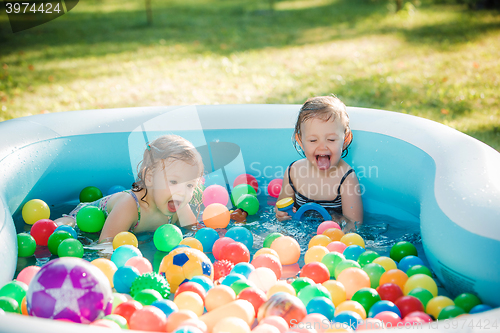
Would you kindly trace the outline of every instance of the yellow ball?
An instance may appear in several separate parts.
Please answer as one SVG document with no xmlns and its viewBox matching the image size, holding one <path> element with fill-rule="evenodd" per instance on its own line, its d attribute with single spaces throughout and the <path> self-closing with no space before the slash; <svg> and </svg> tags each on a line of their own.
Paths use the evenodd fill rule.
<svg viewBox="0 0 500 333">
<path fill-rule="evenodd" d="M 198 317 L 202 315 L 204 311 L 204 303 L 202 298 L 197 293 L 190 291 L 185 291 L 180 293 L 174 298 L 174 302 L 180 310 L 190 310 L 194 312 Z"/>
<path fill-rule="evenodd" d="M 384 268 L 386 272 L 393 269 L 397 269 L 397 265 L 395 261 L 394 260 L 390 258 L 385 256 L 381 256 L 373 260 L 372 262 L 380 265 Z"/>
<path fill-rule="evenodd" d="M 365 248 L 365 243 L 363 239 L 359 234 L 353 233 L 347 233 L 349 234 L 345 234 L 340 240 L 340 241 L 348 246 L 353 245 L 357 245 L 362 247 Z"/>
<path fill-rule="evenodd" d="M 270 248 L 261 248 L 254 254 L 254 258 L 262 254 L 268 254 L 273 255 L 279 259 L 279 257 L 278 253 L 274 250 Z"/>
<path fill-rule="evenodd" d="M 217 308 L 235 300 L 236 299 L 236 295 L 233 289 L 228 286 L 224 285 L 216 285 L 208 291 L 205 297 L 205 306 L 208 312 L 209 312 Z"/>
<path fill-rule="evenodd" d="M 180 245 L 185 245 L 195 249 L 199 250 L 203 252 L 203 246 L 201 242 L 197 239 L 193 237 L 185 237 L 180 243 Z"/>
<path fill-rule="evenodd" d="M 432 278 L 425 274 L 416 274 L 411 276 L 410 276 L 404 285 L 403 291 L 405 295 L 409 295 L 407 294 L 414 289 L 419 287 L 428 290 L 435 298 L 438 293 L 438 288 L 436 282 Z"/>
<path fill-rule="evenodd" d="M 339 229 L 335 228 L 331 228 L 326 230 L 321 234 L 327 236 L 332 240 L 330 241 L 340 241 L 340 239 L 344 236 L 344 232 Z"/>
<path fill-rule="evenodd" d="M 32 225 L 39 220 L 44 219 L 49 219 L 50 215 L 50 209 L 48 205 L 43 201 L 39 199 L 33 199 L 27 202 L 26 202 L 22 209 L 22 216 L 26 224 Z"/>
<path fill-rule="evenodd" d="M 116 271 L 117 271 L 117 267 L 114 262 L 108 259 L 104 258 L 99 258 L 94 260 L 90 263 L 92 264 L 101 270 L 105 275 L 109 281 L 112 288 L 114 287 L 113 280 L 113 276 Z"/>
<path fill-rule="evenodd" d="M 229 332 L 234 333 L 250 333 L 251 331 L 249 326 L 246 321 L 240 318 L 236 317 L 226 317 L 217 322 L 217 323 L 213 328 L 212 333 L 225 333 Z"/>
<path fill-rule="evenodd" d="M 269 298 L 273 295 L 278 292 L 284 292 L 289 294 L 293 296 L 296 296 L 296 292 L 295 290 L 290 284 L 283 280 L 280 280 L 270 288 L 267 293 L 267 298 Z"/>
<path fill-rule="evenodd" d="M 429 314 L 433 316 L 434 318 L 438 318 L 439 314 L 443 308 L 454 304 L 453 300 L 445 296 L 437 296 L 428 301 L 425 311 Z"/>
<path fill-rule="evenodd" d="M 326 247 L 328 244 L 332 242 L 332 241 L 329 236 L 323 235 L 314 235 L 310 241 L 309 240 L 308 248 L 310 248 L 314 246 L 322 246 Z"/>
<path fill-rule="evenodd" d="M 346 301 L 346 292 L 345 288 L 343 284 L 335 280 L 327 280 L 322 284 L 330 293 L 333 304 L 337 307 L 338 306 L 343 302 Z"/>
<path fill-rule="evenodd" d="M 326 254 L 330 252 L 329 251 L 325 246 L 315 245 L 317 246 L 310 247 L 306 252 L 304 256 L 305 265 L 306 264 L 313 262 L 321 262 L 321 261 Z"/>
<path fill-rule="evenodd" d="M 361 317 L 362 319 L 366 319 L 366 311 L 362 305 L 358 302 L 357 301 L 347 300 L 336 306 L 335 311 L 335 316 L 344 311 L 352 311 L 358 313 Z"/>
<path fill-rule="evenodd" d="M 123 245 L 129 245 L 133 246 L 137 248 L 138 246 L 138 242 L 137 237 L 133 234 L 129 232 L 125 231 L 118 233 L 113 239 L 112 246 L 113 244 L 113 249 L 117 249 L 119 247 Z"/>
</svg>

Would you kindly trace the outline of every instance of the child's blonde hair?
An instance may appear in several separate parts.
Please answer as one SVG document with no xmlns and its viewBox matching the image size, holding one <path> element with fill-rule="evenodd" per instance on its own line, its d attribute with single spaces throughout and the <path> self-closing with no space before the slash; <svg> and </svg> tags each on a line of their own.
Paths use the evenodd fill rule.
<svg viewBox="0 0 500 333">
<path fill-rule="evenodd" d="M 295 148 L 300 154 L 304 155 L 304 154 L 298 143 L 296 138 L 300 139 L 302 134 L 301 127 L 305 121 L 316 118 L 326 121 L 339 119 L 344 128 L 345 138 L 342 153 L 343 151 L 342 157 L 346 156 L 348 152 L 348 148 L 352 141 L 352 133 L 349 124 L 349 117 L 347 113 L 345 104 L 335 96 L 320 96 L 307 99 L 301 108 L 298 115 L 292 140 Z"/>
</svg>

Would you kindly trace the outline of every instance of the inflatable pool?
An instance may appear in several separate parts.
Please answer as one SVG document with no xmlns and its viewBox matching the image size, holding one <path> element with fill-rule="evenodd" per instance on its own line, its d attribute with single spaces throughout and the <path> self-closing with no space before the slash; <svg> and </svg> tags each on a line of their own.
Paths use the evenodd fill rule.
<svg viewBox="0 0 500 333">
<path fill-rule="evenodd" d="M 203 151 L 206 171 L 212 176 L 230 184 L 241 173 L 251 173 L 262 185 L 282 175 L 285 167 L 298 156 L 291 143 L 292 130 L 300 105 L 214 105 L 214 106 L 158 107 L 79 111 L 25 117 L 0 123 L 0 170 L 0 235 L 0 286 L 10 281 L 16 271 L 17 249 L 16 227 L 12 218 L 29 199 L 39 198 L 51 205 L 75 200 L 80 190 L 90 184 L 106 190 L 117 184 L 132 184 L 145 141 L 166 133 L 175 133 L 187 138 Z M 409 115 L 372 109 L 348 108 L 354 140 L 346 159 L 356 170 L 362 186 L 365 211 L 399 217 L 419 223 L 424 251 L 433 271 L 452 296 L 466 291 L 476 293 L 485 303 L 496 307 L 500 306 L 500 172 L 500 154 L 485 144 L 441 124 Z M 20 319 L 11 319 L 11 324 Z"/>
</svg>

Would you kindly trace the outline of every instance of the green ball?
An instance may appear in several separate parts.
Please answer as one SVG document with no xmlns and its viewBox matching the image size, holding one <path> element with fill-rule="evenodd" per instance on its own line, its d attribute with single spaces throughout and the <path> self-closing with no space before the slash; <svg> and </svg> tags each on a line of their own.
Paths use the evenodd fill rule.
<svg viewBox="0 0 500 333">
<path fill-rule="evenodd" d="M 153 302 L 158 301 L 163 299 L 159 292 L 155 290 L 151 289 L 145 289 L 140 291 L 134 296 L 134 300 L 138 301 L 140 303 L 144 306 L 151 305 Z"/>
<path fill-rule="evenodd" d="M 358 260 L 357 260 L 361 267 L 363 267 L 368 264 L 372 263 L 376 258 L 380 257 L 380 256 L 377 252 L 369 250 L 367 250 L 359 255 Z"/>
<path fill-rule="evenodd" d="M 121 329 L 126 329 L 130 328 L 128 326 L 127 319 L 120 315 L 116 314 L 111 314 L 104 317 L 102 318 L 105 319 L 110 320 L 116 323 L 120 326 Z"/>
<path fill-rule="evenodd" d="M 467 313 L 469 313 L 471 309 L 475 306 L 482 304 L 481 300 L 475 295 L 470 293 L 462 293 L 456 297 L 454 301 L 455 305 L 461 308 Z"/>
<path fill-rule="evenodd" d="M 103 197 L 101 190 L 96 187 L 92 186 L 87 186 L 89 187 L 86 187 L 81 191 L 79 196 L 80 202 L 92 202 L 97 200 Z"/>
<path fill-rule="evenodd" d="M 433 297 L 434 297 L 432 293 L 426 289 L 419 287 L 417 287 L 409 292 L 408 295 L 411 296 L 418 298 L 422 303 L 424 307 L 425 309 L 427 304 Z"/>
<path fill-rule="evenodd" d="M 172 224 L 165 224 L 160 227 L 154 232 L 153 241 L 156 248 L 160 251 L 166 252 L 170 252 L 173 248 L 179 245 L 183 238 L 182 231 L 176 226 Z"/>
<path fill-rule="evenodd" d="M 133 282 L 130 289 L 130 295 L 133 297 L 141 291 L 144 290 L 151 289 L 155 290 L 161 294 L 162 298 L 167 299 L 170 294 L 170 287 L 165 277 L 157 273 L 153 272 L 148 272 L 150 273 L 145 273 L 137 277 Z"/>
<path fill-rule="evenodd" d="M 61 257 L 75 257 L 82 258 L 84 254 L 84 249 L 82 243 L 76 239 L 72 238 L 67 238 L 69 239 L 64 239 L 59 245 L 57 252 L 58 256 Z"/>
<path fill-rule="evenodd" d="M 35 239 L 31 235 L 24 233 L 19 233 L 18 235 L 17 233 L 18 251 L 18 257 L 28 257 L 32 256 L 35 252 L 36 248 L 36 243 Z"/>
<path fill-rule="evenodd" d="M 21 308 L 18 303 L 17 301 L 10 297 L 2 296 L 0 296 L 0 309 L 4 310 L 6 312 L 12 313 L 16 313 L 20 314 L 21 312 Z"/>
<path fill-rule="evenodd" d="M 311 300 L 316 297 L 325 297 L 331 300 L 331 295 L 329 291 L 323 286 L 320 284 L 315 284 L 317 285 L 312 285 L 306 286 L 300 290 L 297 296 L 302 302 L 306 307 Z"/>
<path fill-rule="evenodd" d="M 432 278 L 432 273 L 430 269 L 425 266 L 421 265 L 415 265 L 411 267 L 406 271 L 407 276 L 410 277 L 413 275 L 418 274 L 423 274 L 427 275 Z"/>
<path fill-rule="evenodd" d="M 376 302 L 381 301 L 381 299 L 378 293 L 375 289 L 371 288 L 362 288 L 357 291 L 354 294 L 351 298 L 352 301 L 356 301 L 362 305 L 368 315 L 370 309 Z"/>
<path fill-rule="evenodd" d="M 418 258 L 418 253 L 416 248 L 412 243 L 405 241 L 400 241 L 392 246 L 390 250 L 390 258 L 398 262 L 405 257 L 411 255 L 417 256 Z"/>
<path fill-rule="evenodd" d="M 258 212 L 259 206 L 259 202 L 256 196 L 255 196 L 251 194 L 245 194 L 240 196 L 237 202 L 236 207 L 239 208 L 248 213 L 248 215 L 254 215 Z"/>
<path fill-rule="evenodd" d="M 296 294 L 297 294 L 304 288 L 311 285 L 315 285 L 315 283 L 312 279 L 305 277 L 300 277 L 291 282 L 291 286 L 295 289 Z"/>
<path fill-rule="evenodd" d="M 379 264 L 375 263 L 369 263 L 362 267 L 362 270 L 366 272 L 368 275 L 370 279 L 370 284 L 371 288 L 376 288 L 379 286 L 379 282 L 382 275 L 385 271 L 384 267 Z"/>
<path fill-rule="evenodd" d="M 247 288 L 254 287 L 255 287 L 252 283 L 246 280 L 242 279 L 238 280 L 237 280 L 231 284 L 230 288 L 235 292 L 236 296 L 238 296 L 240 292 Z"/>
<path fill-rule="evenodd" d="M 465 311 L 461 308 L 455 305 L 449 305 L 440 311 L 437 319 L 439 320 L 443 320 L 450 319 L 454 318 L 465 313 Z"/>
<path fill-rule="evenodd" d="M 0 296 L 8 297 L 15 300 L 18 304 L 19 308 L 21 305 L 23 299 L 26 295 L 28 288 L 28 286 L 24 283 L 20 281 L 11 281 L 3 286 L 0 290 Z"/>
<path fill-rule="evenodd" d="M 335 269 L 334 276 L 335 274 L 335 279 L 337 279 L 340 273 L 344 270 L 352 267 L 361 268 L 358 262 L 353 260 L 347 259 L 349 260 L 340 261 L 342 262 L 338 263 Z"/>
<path fill-rule="evenodd" d="M 105 221 L 105 216 L 103 212 L 97 207 L 93 206 L 86 206 L 79 210 L 76 216 L 76 221 L 77 225 L 81 231 L 86 232 L 93 233 L 101 231 L 104 225 Z"/>
<path fill-rule="evenodd" d="M 328 269 L 330 274 L 330 278 L 335 276 L 335 269 L 339 263 L 345 260 L 346 260 L 343 254 L 336 252 L 330 252 L 326 254 L 325 254 L 321 260 L 321 263 L 325 264 L 325 265 Z"/>
<path fill-rule="evenodd" d="M 275 232 L 268 234 L 265 238 L 263 243 L 263 247 L 267 248 L 271 248 L 270 247 L 272 243 L 275 239 L 283 236 L 283 234 L 276 232 Z"/>
<path fill-rule="evenodd" d="M 254 188 L 248 184 L 239 184 L 232 189 L 230 198 L 233 205 L 234 206 L 236 206 L 236 204 L 241 196 L 246 194 L 250 194 L 254 196 L 257 196 L 256 192 Z"/>
<path fill-rule="evenodd" d="M 48 248 L 50 252 L 54 255 L 58 255 L 58 248 L 62 241 L 66 240 L 67 239 L 73 239 L 72 235 L 71 234 L 67 232 L 62 230 L 59 230 L 54 232 L 49 236 L 48 243 Z"/>
</svg>

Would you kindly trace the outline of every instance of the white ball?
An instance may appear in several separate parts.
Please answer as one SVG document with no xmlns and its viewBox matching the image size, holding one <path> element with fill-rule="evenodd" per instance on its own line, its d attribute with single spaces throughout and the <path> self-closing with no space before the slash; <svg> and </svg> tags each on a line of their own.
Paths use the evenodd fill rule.
<svg viewBox="0 0 500 333">
<path fill-rule="evenodd" d="M 254 283 L 256 287 L 267 293 L 268 290 L 277 283 L 277 279 L 276 275 L 270 268 L 264 267 L 259 267 L 252 271 L 249 276 L 248 280 Z"/>
</svg>

